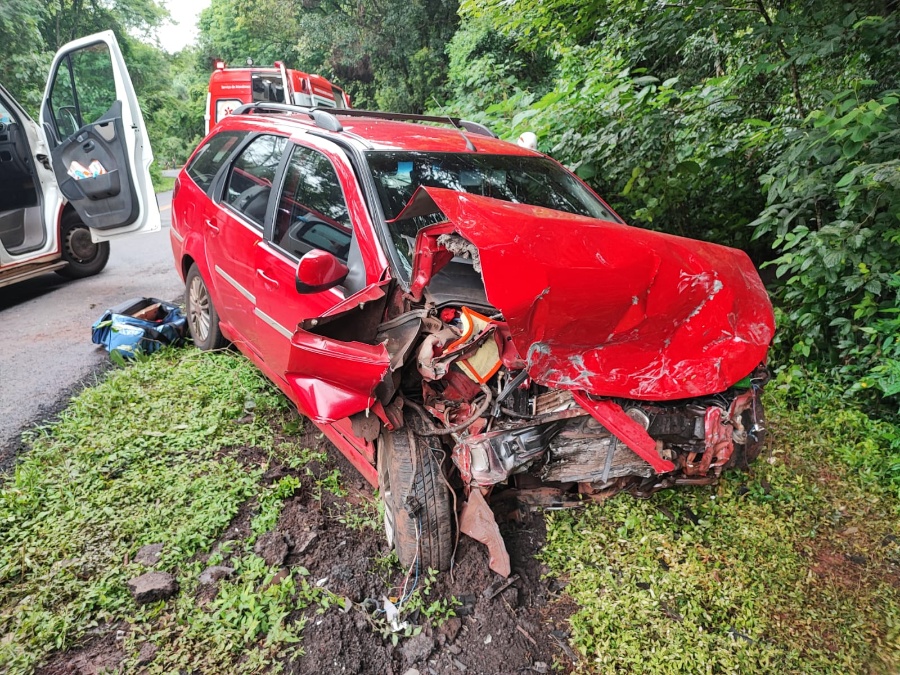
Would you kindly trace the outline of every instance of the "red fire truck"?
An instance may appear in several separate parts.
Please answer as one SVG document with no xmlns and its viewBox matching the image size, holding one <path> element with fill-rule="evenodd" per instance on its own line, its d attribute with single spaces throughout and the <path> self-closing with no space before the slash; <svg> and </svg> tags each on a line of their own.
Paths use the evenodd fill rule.
<svg viewBox="0 0 900 675">
<path fill-rule="evenodd" d="M 206 133 L 221 119 L 243 104 L 264 101 L 314 107 L 351 108 L 349 98 L 344 91 L 321 76 L 286 68 L 283 63 L 277 62 L 271 67 L 257 67 L 250 62 L 244 67 L 226 67 L 225 61 L 216 61 L 216 68 L 210 79 L 205 122 Z"/>
</svg>

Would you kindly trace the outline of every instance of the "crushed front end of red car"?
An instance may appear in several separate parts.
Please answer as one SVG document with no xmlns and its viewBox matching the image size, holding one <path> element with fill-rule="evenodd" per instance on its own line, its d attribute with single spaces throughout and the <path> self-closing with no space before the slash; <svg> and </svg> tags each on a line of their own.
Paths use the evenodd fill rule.
<svg viewBox="0 0 900 675">
<path fill-rule="evenodd" d="M 640 497 L 674 485 L 712 483 L 727 467 L 744 466 L 756 457 L 764 441 L 765 423 L 759 394 L 768 377 L 764 359 L 775 328 L 772 307 L 754 266 L 743 251 L 577 215 L 437 188 L 421 188 L 396 220 L 426 216 L 437 222 L 417 231 L 409 292 L 392 324 L 405 326 L 406 338 L 385 342 L 390 353 L 403 344 L 405 364 L 394 388 L 403 407 L 418 412 L 424 433 L 445 438 L 466 494 L 502 485 L 520 491 L 527 503 L 566 505 L 585 498 L 602 499 L 625 489 Z M 463 508 L 461 529 L 496 548 L 498 534 L 483 527 L 467 529 L 469 501 Z M 492 567 L 508 574 L 508 561 L 492 554 Z"/>
</svg>

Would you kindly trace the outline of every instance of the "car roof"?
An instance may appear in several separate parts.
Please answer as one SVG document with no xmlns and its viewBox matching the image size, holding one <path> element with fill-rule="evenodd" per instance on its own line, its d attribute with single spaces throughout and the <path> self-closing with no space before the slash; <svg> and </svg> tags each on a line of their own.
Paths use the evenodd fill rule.
<svg viewBox="0 0 900 675">
<path fill-rule="evenodd" d="M 305 114 L 261 113 L 230 115 L 223 119 L 218 128 L 264 128 L 294 135 L 299 131 L 315 130 L 318 135 L 353 141 L 365 150 L 440 152 L 471 152 L 470 144 L 480 153 L 541 157 L 540 153 L 490 136 L 464 131 L 450 126 L 444 127 L 427 124 L 388 120 L 371 117 L 342 115 L 340 109 L 332 109 L 327 112 L 339 119 L 344 131 L 329 131 L 318 126 Z"/>
</svg>

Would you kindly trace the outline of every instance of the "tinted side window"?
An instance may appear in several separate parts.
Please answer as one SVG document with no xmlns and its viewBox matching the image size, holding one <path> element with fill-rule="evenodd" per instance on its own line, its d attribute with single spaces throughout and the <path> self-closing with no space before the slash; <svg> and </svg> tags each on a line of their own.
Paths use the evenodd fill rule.
<svg viewBox="0 0 900 675">
<path fill-rule="evenodd" d="M 274 243 L 287 252 L 298 258 L 313 249 L 320 249 L 331 253 L 345 263 L 348 259 L 352 230 L 351 223 L 347 207 L 335 169 L 327 158 L 319 152 L 295 145 L 289 164 L 278 208 L 273 238 Z"/>
<path fill-rule="evenodd" d="M 231 152 L 245 134 L 236 132 L 223 132 L 211 138 L 196 154 L 186 170 L 187 173 L 202 190 L 208 191 L 215 175 L 225 160 L 230 156 Z"/>
<path fill-rule="evenodd" d="M 287 142 L 286 138 L 270 135 L 264 135 L 256 138 L 242 151 L 233 164 L 228 180 L 225 196 L 225 201 L 253 222 L 262 226 L 273 181 Z"/>
</svg>

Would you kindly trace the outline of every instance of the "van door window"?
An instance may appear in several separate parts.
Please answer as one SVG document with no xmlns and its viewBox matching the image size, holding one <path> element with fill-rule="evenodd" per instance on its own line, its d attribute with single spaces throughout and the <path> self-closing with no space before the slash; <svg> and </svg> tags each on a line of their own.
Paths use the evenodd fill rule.
<svg viewBox="0 0 900 675">
<path fill-rule="evenodd" d="M 60 139 L 67 138 L 83 127 L 96 121 L 105 115 L 117 100 L 111 58 L 106 43 L 99 43 L 81 49 L 66 56 L 65 61 L 57 71 L 50 94 L 51 113 L 56 131 Z"/>
<path fill-rule="evenodd" d="M 328 158 L 314 150 L 296 145 L 289 162 L 277 212 L 272 242 L 291 255 L 299 258 L 311 250 L 318 249 L 331 253 L 344 262 L 348 260 L 352 231 L 348 208 L 335 170 Z"/>
</svg>

